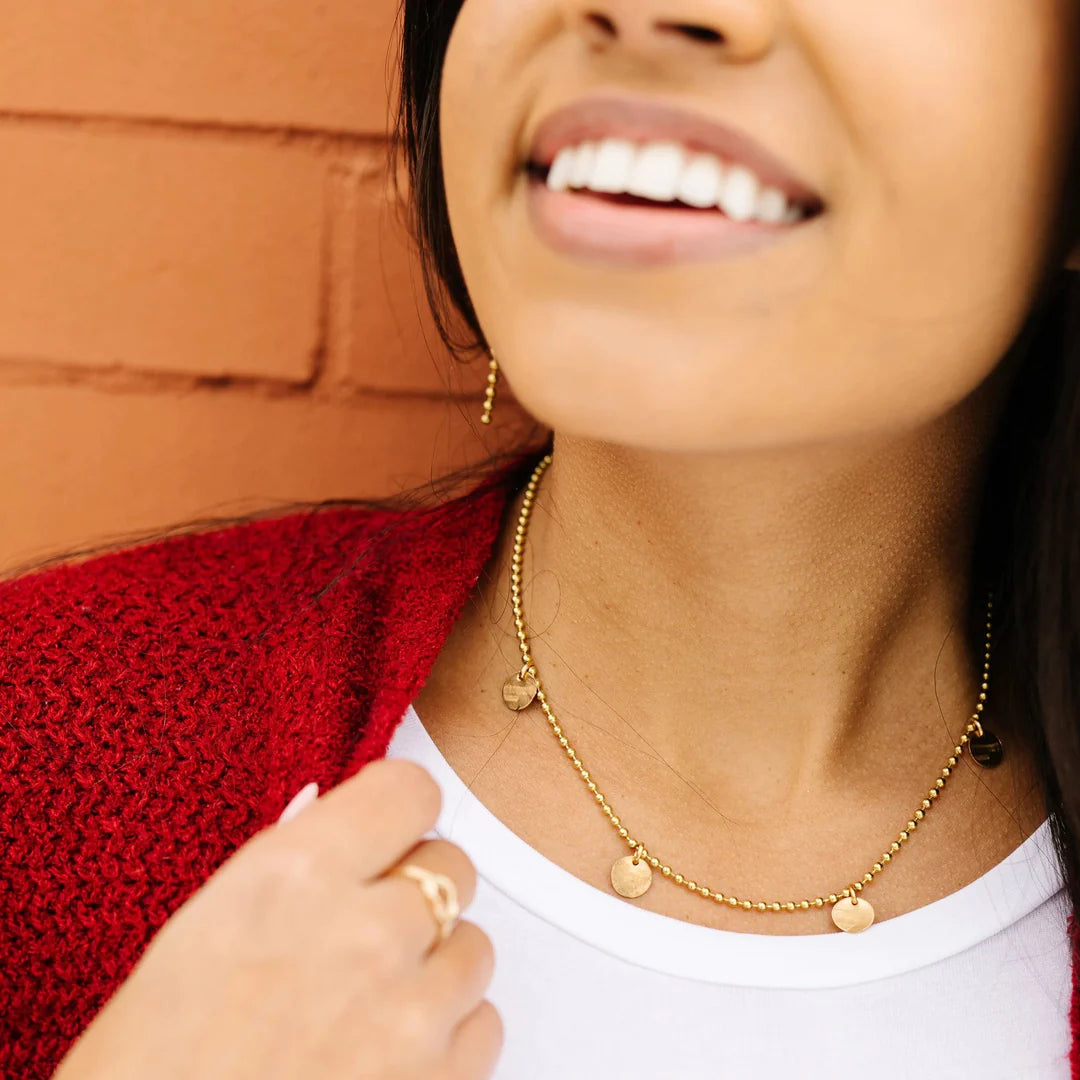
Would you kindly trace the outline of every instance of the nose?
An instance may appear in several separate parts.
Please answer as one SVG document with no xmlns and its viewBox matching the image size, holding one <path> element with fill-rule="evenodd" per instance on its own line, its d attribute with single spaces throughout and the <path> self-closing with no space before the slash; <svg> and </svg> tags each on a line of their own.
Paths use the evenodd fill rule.
<svg viewBox="0 0 1080 1080">
<path fill-rule="evenodd" d="M 743 62 L 758 58 L 768 52 L 776 36 L 779 0 L 560 0 L 568 22 L 593 51 L 624 51 L 647 57 L 658 58 L 672 54 L 677 58 L 691 51 L 701 55 L 714 55 L 729 62 Z"/>
</svg>

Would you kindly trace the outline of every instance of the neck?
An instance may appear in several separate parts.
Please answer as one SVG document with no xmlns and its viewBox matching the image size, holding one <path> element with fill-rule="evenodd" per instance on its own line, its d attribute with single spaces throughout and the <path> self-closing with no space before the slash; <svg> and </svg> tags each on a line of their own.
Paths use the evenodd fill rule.
<svg viewBox="0 0 1080 1080">
<path fill-rule="evenodd" d="M 920 430 L 811 447 L 718 456 L 659 455 L 558 434 L 531 516 L 522 585 L 532 653 L 555 711 L 586 717 L 666 762 L 699 790 L 741 794 L 746 811 L 814 788 L 832 790 L 865 772 L 869 758 L 894 762 L 899 785 L 940 767 L 975 706 L 981 665 L 980 630 L 966 620 L 973 522 L 992 410 L 977 396 Z M 497 587 L 506 590 L 503 553 Z M 740 778 L 756 777 L 751 791 Z"/>
<path fill-rule="evenodd" d="M 781 452 L 698 457 L 650 454 L 559 435 L 533 505 L 521 579 L 531 652 L 550 705 L 582 761 L 628 828 L 671 863 L 728 892 L 785 898 L 813 890 L 837 891 L 872 865 L 938 776 L 974 709 L 981 675 L 983 627 L 966 621 L 974 516 L 994 410 L 981 393 L 918 432 Z M 418 711 L 446 757 L 487 806 L 527 842 L 582 879 L 608 891 L 611 858 L 626 854 L 559 750 L 536 705 L 509 720 L 498 687 L 521 666 L 508 587 L 514 532 L 512 520 L 418 698 Z M 1042 790 L 1027 749 L 1010 737 L 1003 767 L 983 771 L 965 755 L 947 785 L 948 814 L 935 811 L 912 853 L 889 867 L 889 887 L 873 896 L 879 919 L 893 917 L 969 883 L 1015 848 L 1045 817 Z M 704 904 L 680 889 L 653 889 L 637 903 L 675 917 L 745 931 L 744 914 Z M 806 921 L 754 924 L 768 934 L 834 931 L 826 912 Z M 993 657 L 986 727 L 995 724 Z"/>
</svg>

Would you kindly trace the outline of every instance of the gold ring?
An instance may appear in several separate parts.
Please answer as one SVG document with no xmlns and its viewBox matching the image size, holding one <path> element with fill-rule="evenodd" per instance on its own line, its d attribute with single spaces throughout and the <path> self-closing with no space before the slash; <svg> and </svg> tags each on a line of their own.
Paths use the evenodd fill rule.
<svg viewBox="0 0 1080 1080">
<path fill-rule="evenodd" d="M 428 904 L 438 928 L 438 940 L 442 941 L 451 933 L 459 918 L 461 912 L 457 888 L 453 880 L 446 875 L 431 871 L 412 864 L 404 864 L 393 872 L 415 882 L 419 885 L 421 892 Z"/>
</svg>

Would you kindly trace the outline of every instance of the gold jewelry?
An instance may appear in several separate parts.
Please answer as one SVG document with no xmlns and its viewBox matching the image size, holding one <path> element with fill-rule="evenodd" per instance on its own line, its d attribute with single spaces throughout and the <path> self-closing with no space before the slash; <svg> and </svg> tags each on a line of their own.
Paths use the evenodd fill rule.
<svg viewBox="0 0 1080 1080">
<path fill-rule="evenodd" d="M 417 883 L 431 911 L 437 925 L 439 942 L 446 939 L 455 927 L 461 912 L 456 885 L 452 879 L 445 875 L 411 864 L 404 864 L 392 872 Z"/>
<path fill-rule="evenodd" d="M 858 932 L 870 926 L 875 916 L 871 903 L 859 895 L 896 856 L 940 794 L 968 744 L 975 762 L 987 768 L 1000 764 L 1003 754 L 1000 741 L 980 724 L 988 689 L 990 655 L 992 594 L 987 599 L 985 645 L 982 675 L 976 707 L 934 784 L 897 837 L 861 879 L 834 893 L 784 902 L 741 899 L 703 885 L 675 870 L 656 856 L 623 823 L 581 761 L 548 701 L 530 651 L 521 596 L 522 558 L 538 482 L 553 458 L 549 452 L 538 462 L 527 485 L 516 528 L 511 569 L 511 593 L 516 631 L 523 662 L 520 670 L 507 679 L 502 691 L 506 706 L 518 712 L 538 700 L 552 732 L 606 818 L 632 853 L 616 860 L 611 870 L 611 883 L 618 895 L 631 899 L 643 895 L 651 885 L 654 870 L 690 892 L 712 902 L 747 911 L 766 912 L 790 912 L 820 909 L 829 903 L 834 924 L 845 932 Z"/>
<path fill-rule="evenodd" d="M 489 369 L 481 422 L 485 424 L 490 424 L 493 410 L 496 385 L 499 369 L 497 360 L 492 353 L 489 362 Z"/>
</svg>

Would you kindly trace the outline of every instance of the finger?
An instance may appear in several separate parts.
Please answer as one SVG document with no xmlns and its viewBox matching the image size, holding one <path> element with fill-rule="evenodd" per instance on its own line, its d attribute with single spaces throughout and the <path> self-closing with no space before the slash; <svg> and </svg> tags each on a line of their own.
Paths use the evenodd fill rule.
<svg viewBox="0 0 1080 1080">
<path fill-rule="evenodd" d="M 400 860 L 436 823 L 441 805 L 441 793 L 438 785 L 426 770 L 411 762 L 399 759 L 379 759 L 362 768 L 358 773 L 325 792 L 301 813 L 269 833 L 278 834 L 272 842 L 279 843 L 284 837 L 327 863 L 337 875 L 353 882 L 377 877 Z"/>
<path fill-rule="evenodd" d="M 278 819 L 278 825 L 294 818 L 302 810 L 313 802 L 318 796 L 319 786 L 315 781 L 303 786 L 284 809 Z"/>
<path fill-rule="evenodd" d="M 448 1058 L 448 1076 L 454 1080 L 488 1080 L 493 1075 L 504 1041 L 504 1033 L 501 1018 L 491 1002 L 485 1001 L 465 1018 L 455 1031 L 451 1041 Z"/>
<path fill-rule="evenodd" d="M 411 865 L 448 877 L 454 886 L 460 911 L 464 911 L 472 901 L 476 887 L 476 872 L 471 862 L 461 849 L 448 841 L 438 839 L 422 842 L 413 848 L 383 876 L 368 886 L 369 901 L 382 909 L 392 912 L 404 940 L 410 942 L 418 958 L 429 951 L 440 941 L 440 926 L 434 915 L 431 903 L 425 896 L 418 882 L 396 873 L 402 866 Z"/>
<path fill-rule="evenodd" d="M 416 991 L 433 1015 L 445 1018 L 448 1030 L 454 1028 L 479 1006 L 488 990 L 494 970 L 494 950 L 486 933 L 473 923 L 461 922 L 447 940 L 433 951 L 418 980 Z"/>
</svg>

